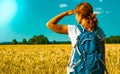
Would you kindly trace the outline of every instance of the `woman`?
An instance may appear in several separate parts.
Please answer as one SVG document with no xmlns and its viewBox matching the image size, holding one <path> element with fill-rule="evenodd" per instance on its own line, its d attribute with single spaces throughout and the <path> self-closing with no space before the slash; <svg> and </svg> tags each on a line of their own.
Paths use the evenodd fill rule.
<svg viewBox="0 0 120 74">
<path fill-rule="evenodd" d="M 77 25 L 68 25 L 62 24 L 62 25 L 58 23 L 60 20 L 66 16 L 71 16 L 69 15 L 75 14 L 76 20 L 78 23 L 78 24 L 82 26 L 82 28 L 90 32 L 94 31 L 95 27 L 98 26 L 98 21 L 96 17 L 96 14 L 93 14 L 93 10 L 92 6 L 88 3 L 86 2 L 84 2 L 77 5 L 77 6 L 74 10 L 70 10 L 66 12 L 61 12 L 63 13 L 59 14 L 48 21 L 50 22 L 47 23 L 47 27 L 55 32 L 62 34 L 68 34 L 69 37 L 71 41 L 73 48 L 76 42 L 76 38 L 83 32 L 80 32 L 76 26 Z M 71 55 L 71 56 L 68 67 L 68 73 L 73 74 L 87 74 L 85 71 L 84 69 L 84 72 L 75 72 L 75 70 L 69 66 L 72 64 L 74 57 L 73 59 L 74 51 L 76 49 L 71 50 L 73 51 Z M 102 46 L 102 50 L 104 58 L 106 56 L 104 55 L 105 53 L 104 41 L 105 35 L 101 28 L 99 26 L 98 33 L 100 37 L 100 39 Z M 94 72 L 91 74 L 104 74 L 104 69 L 103 69 L 98 73 L 99 72 Z M 103 68 L 102 65 L 101 68 Z"/>
</svg>

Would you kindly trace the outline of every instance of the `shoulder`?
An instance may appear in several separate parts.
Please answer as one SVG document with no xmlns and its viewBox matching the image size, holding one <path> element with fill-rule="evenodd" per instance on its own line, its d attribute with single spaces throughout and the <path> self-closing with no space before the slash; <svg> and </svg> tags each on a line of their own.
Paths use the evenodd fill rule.
<svg viewBox="0 0 120 74">
<path fill-rule="evenodd" d="M 68 25 L 68 35 L 70 35 L 74 33 L 76 29 L 76 26 L 74 25 Z"/>
<path fill-rule="evenodd" d="M 104 34 L 104 32 L 101 27 L 97 26 L 97 32 L 101 34 L 100 35 Z"/>
<path fill-rule="evenodd" d="M 68 25 L 68 36 L 73 39 L 76 39 L 78 35 L 80 35 L 81 32 L 79 31 L 76 25 Z"/>
<path fill-rule="evenodd" d="M 77 26 L 75 25 L 68 25 L 68 34 L 79 34 L 80 32 Z"/>
<path fill-rule="evenodd" d="M 77 25 L 68 25 L 68 31 L 74 31 L 79 32 L 80 31 Z M 83 28 L 83 27 L 82 26 L 82 28 Z"/>
<path fill-rule="evenodd" d="M 68 34 L 70 34 L 71 32 L 71 34 L 75 32 L 76 30 L 76 25 L 68 25 Z"/>
<path fill-rule="evenodd" d="M 70 39 L 73 47 L 75 45 L 76 41 L 76 39 L 80 33 L 77 27 L 75 26 L 77 25 L 68 25 L 68 36 Z"/>
<path fill-rule="evenodd" d="M 77 27 L 74 25 L 68 25 L 68 30 L 71 29 L 75 29 Z"/>
<path fill-rule="evenodd" d="M 106 36 L 104 32 L 100 26 L 97 26 L 97 33 L 99 36 L 102 42 L 104 40 Z"/>
</svg>

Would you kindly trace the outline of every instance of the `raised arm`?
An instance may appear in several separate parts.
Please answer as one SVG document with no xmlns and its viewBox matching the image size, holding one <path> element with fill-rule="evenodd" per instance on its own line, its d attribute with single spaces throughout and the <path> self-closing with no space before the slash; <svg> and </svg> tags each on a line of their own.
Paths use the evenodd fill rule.
<svg viewBox="0 0 120 74">
<path fill-rule="evenodd" d="M 74 11 L 72 10 L 68 10 L 70 11 L 64 12 L 56 16 L 49 20 L 47 24 L 46 24 L 48 28 L 54 31 L 55 32 L 62 34 L 68 34 L 68 30 L 67 25 L 63 24 L 62 25 L 57 23 L 59 22 L 59 21 L 67 15 L 70 15 L 74 13 Z"/>
</svg>

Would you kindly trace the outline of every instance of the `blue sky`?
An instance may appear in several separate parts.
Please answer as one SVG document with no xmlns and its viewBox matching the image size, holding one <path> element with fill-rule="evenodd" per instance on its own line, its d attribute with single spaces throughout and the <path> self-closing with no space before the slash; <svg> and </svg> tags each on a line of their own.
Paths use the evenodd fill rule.
<svg viewBox="0 0 120 74">
<path fill-rule="evenodd" d="M 120 35 L 120 24 L 119 20 L 120 16 L 120 9 L 119 11 L 120 4 L 120 0 L 0 0 L 0 42 L 9 41 L 13 41 L 11 40 L 15 39 L 18 41 L 22 41 L 23 38 L 26 38 L 27 40 L 33 36 L 42 34 L 46 36 L 50 41 L 56 40 L 57 41 L 63 41 L 69 40 L 68 36 L 63 34 L 58 34 L 50 30 L 46 27 L 46 24 L 51 18 L 64 11 L 70 10 L 75 8 L 77 4 L 78 4 L 81 2 L 86 1 L 90 3 L 93 7 L 94 9 L 94 13 L 98 13 L 97 17 L 99 21 L 99 24 L 104 31 L 107 36 L 107 37 L 113 35 Z M 58 23 L 65 24 L 75 24 L 77 25 L 74 15 L 70 16 L 67 16 Z"/>
</svg>

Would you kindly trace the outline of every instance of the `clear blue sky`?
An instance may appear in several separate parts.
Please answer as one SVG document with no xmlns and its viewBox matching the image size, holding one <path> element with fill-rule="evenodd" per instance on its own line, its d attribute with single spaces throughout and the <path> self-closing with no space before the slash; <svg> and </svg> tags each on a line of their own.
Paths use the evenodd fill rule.
<svg viewBox="0 0 120 74">
<path fill-rule="evenodd" d="M 7 41 L 11 41 L 14 39 L 16 39 L 18 41 L 22 41 L 23 38 L 26 38 L 27 40 L 33 36 L 34 35 L 38 35 L 42 34 L 46 36 L 50 41 L 57 40 L 55 41 L 60 41 L 65 40 L 63 41 L 69 40 L 67 35 L 59 34 L 56 33 L 48 29 L 46 26 L 47 21 L 58 14 L 64 11 L 71 10 L 69 9 L 74 9 L 78 3 L 79 4 L 81 2 L 86 1 L 90 3 L 93 6 L 95 14 L 96 13 L 98 13 L 97 17 L 99 21 L 99 24 L 104 31 L 106 33 L 107 37 L 113 35 L 120 35 L 120 14 L 120 8 L 119 10 L 120 4 L 120 0 L 0 0 L 0 42 Z M 60 21 L 61 25 L 62 23 L 67 24 L 77 24 L 75 20 L 75 18 L 73 14 L 72 16 L 68 16 L 66 17 L 62 20 Z"/>
</svg>

